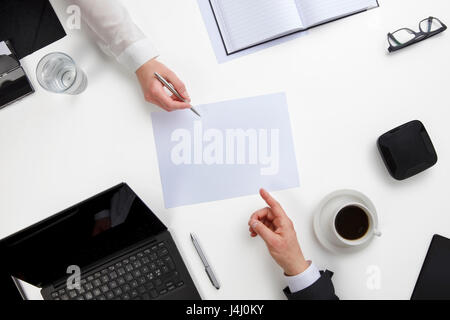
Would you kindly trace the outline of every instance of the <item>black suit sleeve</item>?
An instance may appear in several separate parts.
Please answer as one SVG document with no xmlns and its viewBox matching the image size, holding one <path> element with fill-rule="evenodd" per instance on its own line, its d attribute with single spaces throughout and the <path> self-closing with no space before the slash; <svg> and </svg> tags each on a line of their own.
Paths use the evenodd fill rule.
<svg viewBox="0 0 450 320">
<path fill-rule="evenodd" d="M 336 300 L 340 299 L 336 296 L 333 284 L 331 279 L 334 273 L 326 269 L 326 271 L 320 271 L 321 276 L 315 283 L 308 287 L 300 291 L 293 293 L 292 294 L 287 286 L 283 291 L 289 300 Z"/>
</svg>

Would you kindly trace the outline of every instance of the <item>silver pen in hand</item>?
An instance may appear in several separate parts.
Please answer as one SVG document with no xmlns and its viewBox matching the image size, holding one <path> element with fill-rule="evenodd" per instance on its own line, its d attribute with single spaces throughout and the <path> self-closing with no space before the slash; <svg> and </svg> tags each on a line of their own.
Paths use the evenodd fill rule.
<svg viewBox="0 0 450 320">
<path fill-rule="evenodd" d="M 179 99 L 183 102 L 188 103 L 178 92 L 173 86 L 172 84 L 171 84 L 158 73 L 156 71 L 154 74 L 155 76 L 163 85 L 165 87 L 173 94 Z M 190 110 L 196 114 L 197 116 L 201 117 L 200 114 L 191 106 Z"/>
<path fill-rule="evenodd" d="M 191 233 L 190 235 L 194 246 L 205 268 L 205 270 L 211 282 L 216 289 L 220 289 L 220 285 L 211 267 L 208 262 L 196 237 L 195 234 Z"/>
</svg>

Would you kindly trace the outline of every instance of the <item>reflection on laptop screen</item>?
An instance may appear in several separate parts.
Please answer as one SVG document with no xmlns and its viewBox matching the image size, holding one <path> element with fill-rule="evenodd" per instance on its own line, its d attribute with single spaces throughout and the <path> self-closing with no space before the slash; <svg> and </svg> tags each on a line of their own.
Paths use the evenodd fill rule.
<svg viewBox="0 0 450 320">
<path fill-rule="evenodd" d="M 2 252 L 6 251 L 8 267 L 12 275 L 35 286 L 41 287 L 49 284 L 52 280 L 65 277 L 68 265 L 76 265 L 83 269 L 91 264 L 112 254 L 116 254 L 130 246 L 166 230 L 164 225 L 126 184 L 122 184 L 64 211 L 5 240 L 2 244 Z"/>
</svg>

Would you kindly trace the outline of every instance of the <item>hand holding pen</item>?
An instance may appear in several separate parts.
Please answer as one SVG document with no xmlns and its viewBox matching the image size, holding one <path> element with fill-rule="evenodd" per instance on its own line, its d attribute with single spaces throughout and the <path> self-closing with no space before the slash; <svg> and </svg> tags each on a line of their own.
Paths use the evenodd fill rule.
<svg viewBox="0 0 450 320">
<path fill-rule="evenodd" d="M 141 85 L 144 96 L 146 101 L 159 106 L 165 110 L 170 112 L 171 111 L 190 108 L 190 98 L 184 84 L 176 75 L 176 74 L 164 65 L 155 59 L 153 59 L 141 66 L 136 72 L 136 74 Z M 165 90 L 163 85 L 155 76 L 155 72 L 156 72 L 165 78 L 175 88 L 182 98 L 181 100 L 175 95 L 169 96 Z"/>
</svg>

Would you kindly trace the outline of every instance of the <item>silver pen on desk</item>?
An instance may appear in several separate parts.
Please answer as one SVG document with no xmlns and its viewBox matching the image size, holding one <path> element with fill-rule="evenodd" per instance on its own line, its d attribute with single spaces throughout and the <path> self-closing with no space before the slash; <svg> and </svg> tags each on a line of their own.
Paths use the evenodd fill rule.
<svg viewBox="0 0 450 320">
<path fill-rule="evenodd" d="M 165 87 L 180 100 L 186 103 L 188 103 L 178 92 L 173 86 L 172 84 L 171 84 L 158 73 L 156 71 L 154 74 L 155 76 L 163 85 Z M 201 117 L 201 115 L 196 111 L 192 105 L 191 106 L 190 110 L 196 114 L 197 116 Z"/>
<path fill-rule="evenodd" d="M 194 246 L 205 268 L 205 270 L 211 282 L 216 289 L 220 289 L 220 285 L 208 261 L 205 256 L 195 235 L 195 234 L 191 233 L 190 235 Z"/>
</svg>

